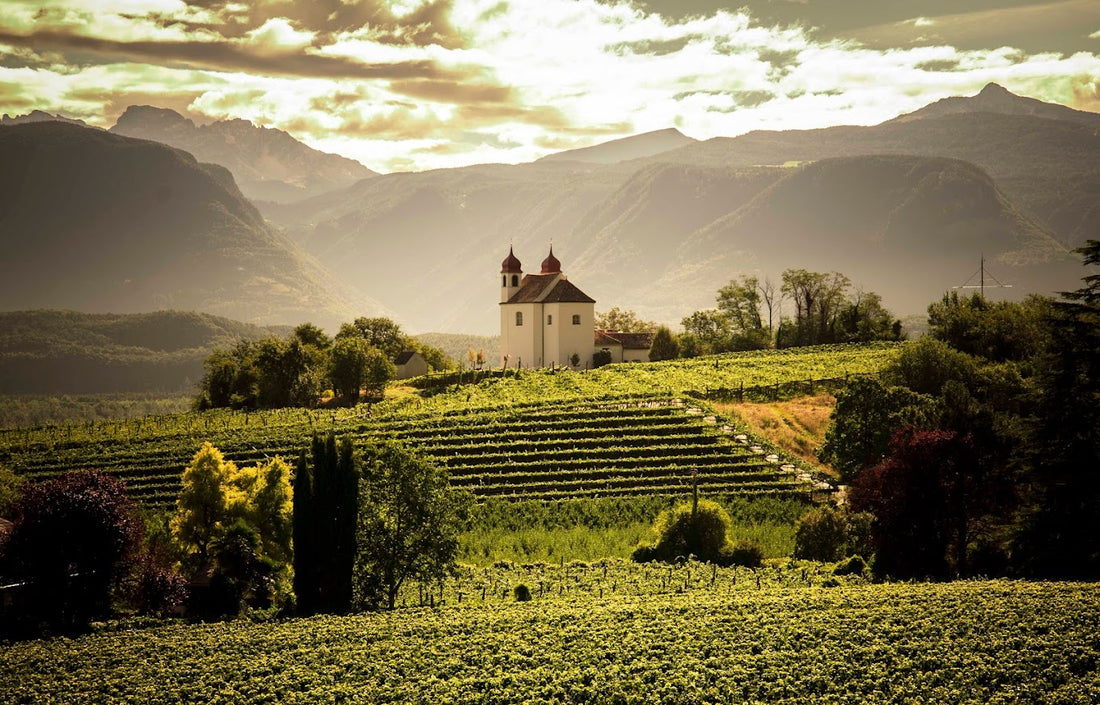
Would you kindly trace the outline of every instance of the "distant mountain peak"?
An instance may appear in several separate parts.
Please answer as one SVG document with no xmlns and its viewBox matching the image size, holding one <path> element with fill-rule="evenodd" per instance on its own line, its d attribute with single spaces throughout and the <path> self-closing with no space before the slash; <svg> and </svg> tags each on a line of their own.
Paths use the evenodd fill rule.
<svg viewBox="0 0 1100 705">
<path fill-rule="evenodd" d="M 609 164 L 641 158 L 650 157 L 697 142 L 674 127 L 670 127 L 613 140 L 588 147 L 565 151 L 545 156 L 537 161 L 571 161 L 600 164 Z"/>
<path fill-rule="evenodd" d="M 44 111 L 36 109 L 25 115 L 20 115 L 10 116 L 6 114 L 0 117 L 0 126 L 54 121 L 83 126 L 88 126 L 84 121 L 48 113 Z"/>
<path fill-rule="evenodd" d="M 359 180 L 377 175 L 357 161 L 312 149 L 282 130 L 260 127 L 245 119 L 229 119 L 198 126 L 190 119 L 173 110 L 145 105 L 129 106 L 111 129 L 113 133 L 160 142 L 191 153 L 200 161 L 218 164 L 230 170 L 243 193 L 251 199 L 281 202 L 290 202 L 349 186 Z"/>
<path fill-rule="evenodd" d="M 1008 115 L 1026 115 L 1046 119 L 1066 121 L 1095 126 L 1100 125 L 1100 114 L 1076 110 L 1060 104 L 1046 102 L 1017 94 L 994 82 L 989 82 L 976 95 L 950 97 L 939 100 L 913 112 L 902 115 L 888 122 L 897 123 L 938 118 L 954 114 L 987 112 Z"/>
</svg>

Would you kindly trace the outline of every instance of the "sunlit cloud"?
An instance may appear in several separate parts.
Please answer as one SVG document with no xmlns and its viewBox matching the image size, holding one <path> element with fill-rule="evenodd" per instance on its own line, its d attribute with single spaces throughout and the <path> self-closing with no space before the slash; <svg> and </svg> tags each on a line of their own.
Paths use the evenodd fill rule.
<svg viewBox="0 0 1100 705">
<path fill-rule="evenodd" d="M 746 9 L 671 19 L 624 0 L 382 0 L 189 4 L 179 0 L 123 0 L 104 10 L 96 0 L 59 1 L 44 12 L 39 0 L 9 0 L 0 23 L 0 113 L 43 109 L 108 127 L 129 102 L 161 105 L 209 119 L 239 118 L 285 130 L 313 147 L 350 156 L 379 171 L 532 160 L 549 152 L 673 126 L 694 137 L 731 136 L 755 129 L 790 129 L 880 122 L 947 96 L 973 94 L 992 80 L 1024 95 L 1095 110 L 1100 63 L 1097 53 L 1030 53 L 992 42 L 987 49 L 959 49 L 949 39 L 953 33 L 987 31 L 991 15 L 973 13 L 915 18 L 840 39 L 824 39 L 802 26 L 762 26 Z M 1051 12 L 1040 16 L 1034 6 L 1011 11 L 1002 22 L 1064 25 L 1073 12 L 1094 12 L 1079 0 L 1046 3 Z M 937 40 L 912 41 L 933 31 Z"/>
</svg>

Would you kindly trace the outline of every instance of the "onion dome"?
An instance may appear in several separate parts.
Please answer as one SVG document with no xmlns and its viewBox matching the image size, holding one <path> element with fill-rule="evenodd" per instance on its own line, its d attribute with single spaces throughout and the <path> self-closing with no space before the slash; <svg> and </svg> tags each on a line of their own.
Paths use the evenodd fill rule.
<svg viewBox="0 0 1100 705">
<path fill-rule="evenodd" d="M 521 273 L 522 271 L 521 262 L 515 256 L 510 246 L 509 254 L 506 259 L 502 261 L 502 273 Z"/>
<path fill-rule="evenodd" d="M 553 255 L 552 244 L 551 246 L 549 256 L 541 263 L 541 273 L 546 274 L 561 273 L 561 262 Z"/>
</svg>

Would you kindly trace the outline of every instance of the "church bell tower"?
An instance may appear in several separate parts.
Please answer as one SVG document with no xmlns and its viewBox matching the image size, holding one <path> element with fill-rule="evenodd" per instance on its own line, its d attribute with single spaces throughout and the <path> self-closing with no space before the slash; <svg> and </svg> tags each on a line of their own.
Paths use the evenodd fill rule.
<svg viewBox="0 0 1100 705">
<path fill-rule="evenodd" d="M 521 285 L 523 277 L 521 262 L 515 256 L 510 246 L 509 254 L 502 263 L 501 276 L 501 304 L 509 301 L 514 294 L 518 291 Z"/>
</svg>

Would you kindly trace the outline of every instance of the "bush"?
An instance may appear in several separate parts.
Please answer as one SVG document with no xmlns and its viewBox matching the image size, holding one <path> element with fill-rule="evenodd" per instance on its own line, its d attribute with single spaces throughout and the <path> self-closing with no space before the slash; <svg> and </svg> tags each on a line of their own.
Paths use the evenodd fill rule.
<svg viewBox="0 0 1100 705">
<path fill-rule="evenodd" d="M 141 615 L 159 617 L 167 617 L 187 600 L 188 594 L 188 582 L 183 576 L 157 564 L 152 560 L 147 558 L 142 563 L 137 574 L 130 597 L 131 601 Z"/>
<path fill-rule="evenodd" d="M 842 558 L 847 541 L 847 524 L 843 512 L 837 509 L 825 507 L 811 510 L 797 524 L 794 553 L 794 558 L 829 562 L 834 562 Z"/>
<path fill-rule="evenodd" d="M 721 554 L 719 562 L 724 565 L 741 566 L 755 569 L 762 565 L 763 557 L 763 549 L 757 542 L 746 540 L 740 540 L 726 547 Z"/>
<path fill-rule="evenodd" d="M 701 499 L 694 508 L 691 503 L 685 503 L 664 511 L 657 518 L 653 528 L 658 539 L 653 553 L 658 560 L 670 560 L 680 557 L 694 556 L 702 561 L 718 561 L 722 559 L 723 550 L 727 548 L 729 531 L 732 521 L 727 511 L 715 502 Z"/>
<path fill-rule="evenodd" d="M 845 561 L 837 565 L 833 572 L 835 576 L 856 575 L 863 575 L 867 567 L 866 563 L 860 555 L 854 555 Z"/>
<path fill-rule="evenodd" d="M 657 560 L 655 547 L 649 544 L 642 543 L 637 546 L 632 553 L 631 558 L 632 562 L 641 563 L 651 562 Z"/>
<path fill-rule="evenodd" d="M 798 559 L 812 560 L 826 562 L 835 562 L 852 555 L 869 555 L 872 551 L 870 539 L 871 516 L 865 513 L 851 514 L 841 508 L 821 507 L 810 511 L 800 519 L 797 526 L 793 556 Z"/>
<path fill-rule="evenodd" d="M 608 349 L 603 349 L 593 354 L 593 368 L 598 368 L 611 363 L 613 357 Z"/>
<path fill-rule="evenodd" d="M 521 602 L 531 601 L 531 594 L 529 588 L 524 584 L 519 584 L 515 586 L 513 591 L 516 601 Z"/>
</svg>

